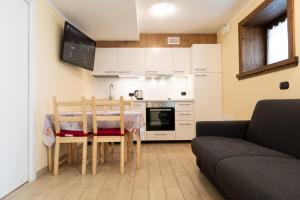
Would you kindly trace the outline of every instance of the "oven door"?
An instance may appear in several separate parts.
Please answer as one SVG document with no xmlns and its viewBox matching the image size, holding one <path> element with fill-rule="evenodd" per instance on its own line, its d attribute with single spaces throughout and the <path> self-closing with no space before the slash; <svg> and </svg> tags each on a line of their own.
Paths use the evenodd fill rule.
<svg viewBox="0 0 300 200">
<path fill-rule="evenodd" d="M 174 131 L 175 129 L 175 108 L 171 107 L 162 107 L 158 108 L 146 108 L 146 130 L 149 131 Z"/>
</svg>

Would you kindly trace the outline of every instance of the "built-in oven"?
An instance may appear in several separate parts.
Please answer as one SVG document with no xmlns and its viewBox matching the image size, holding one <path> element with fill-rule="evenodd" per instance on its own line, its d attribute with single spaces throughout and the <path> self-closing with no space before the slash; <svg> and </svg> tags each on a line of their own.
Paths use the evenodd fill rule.
<svg viewBox="0 0 300 200">
<path fill-rule="evenodd" d="M 146 130 L 149 131 L 175 131 L 175 102 L 167 101 L 165 101 L 160 102 L 147 102 L 146 105 Z"/>
</svg>

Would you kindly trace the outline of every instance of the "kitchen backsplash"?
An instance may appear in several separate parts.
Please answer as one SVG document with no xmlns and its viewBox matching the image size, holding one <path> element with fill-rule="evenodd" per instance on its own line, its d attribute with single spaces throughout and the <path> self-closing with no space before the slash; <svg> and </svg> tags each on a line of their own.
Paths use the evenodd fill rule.
<svg viewBox="0 0 300 200">
<path fill-rule="evenodd" d="M 98 97 L 96 98 L 108 98 L 109 94 L 109 88 L 110 84 L 113 84 L 114 88 L 112 91 L 113 98 L 117 98 L 120 96 L 124 96 L 125 98 L 129 98 L 128 94 L 131 92 L 134 92 L 134 90 L 143 90 L 144 94 L 144 99 L 165 99 L 169 98 L 174 99 L 193 98 L 193 90 L 192 77 L 168 77 L 150 78 L 146 78 L 93 78 L 92 83 L 92 93 Z M 187 93 L 185 97 L 181 96 L 181 92 L 185 91 Z"/>
</svg>

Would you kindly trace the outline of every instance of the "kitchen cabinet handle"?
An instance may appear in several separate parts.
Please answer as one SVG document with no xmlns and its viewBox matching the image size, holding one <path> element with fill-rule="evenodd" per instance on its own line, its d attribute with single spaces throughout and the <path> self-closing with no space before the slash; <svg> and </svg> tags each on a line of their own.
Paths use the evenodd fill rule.
<svg viewBox="0 0 300 200">
<path fill-rule="evenodd" d="M 179 71 L 172 71 L 175 73 L 184 73 L 186 71 L 182 70 L 181 71 L 177 70 Z"/>
<path fill-rule="evenodd" d="M 181 116 L 191 116 L 193 114 L 185 113 L 183 114 L 178 114 Z"/>
<path fill-rule="evenodd" d="M 118 72 L 124 74 L 128 74 L 132 71 L 120 71 Z"/>
<path fill-rule="evenodd" d="M 198 71 L 206 71 L 208 69 L 206 68 L 196 68 L 193 70 Z"/>
<path fill-rule="evenodd" d="M 194 76 L 201 77 L 207 77 L 207 75 L 203 74 L 199 74 Z"/>
<path fill-rule="evenodd" d="M 179 106 L 190 106 L 192 104 L 179 104 Z"/>
<path fill-rule="evenodd" d="M 163 133 L 159 134 L 154 134 L 157 136 L 165 136 L 169 134 L 164 133 L 166 134 L 161 134 Z"/>
<path fill-rule="evenodd" d="M 158 73 L 158 71 L 145 71 L 148 73 Z"/>
<path fill-rule="evenodd" d="M 117 71 L 105 71 L 105 73 L 108 73 L 106 74 L 111 73 L 117 73 Z"/>
<path fill-rule="evenodd" d="M 182 126 L 189 126 L 193 124 L 188 123 L 184 124 L 182 123 L 177 125 Z"/>
</svg>

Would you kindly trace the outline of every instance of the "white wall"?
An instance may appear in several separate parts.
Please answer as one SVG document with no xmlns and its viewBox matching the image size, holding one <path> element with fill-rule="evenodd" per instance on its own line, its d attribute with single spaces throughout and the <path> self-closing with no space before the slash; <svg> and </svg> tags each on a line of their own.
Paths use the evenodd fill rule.
<svg viewBox="0 0 300 200">
<path fill-rule="evenodd" d="M 257 102 L 258 101 L 264 99 L 290 99 L 300 98 L 300 72 L 299 67 L 292 68 L 263 75 L 243 80 L 238 80 L 235 75 L 239 73 L 239 60 L 238 37 L 238 23 L 243 19 L 263 2 L 263 0 L 253 0 L 237 15 L 230 21 L 231 30 L 224 35 L 220 34 L 218 36 L 218 40 L 222 45 L 222 55 L 223 77 L 223 103 L 224 113 L 232 116 L 236 119 L 249 119 Z M 300 0 L 295 0 L 295 10 L 294 14 L 295 18 L 295 43 L 296 55 L 299 56 L 300 50 Z M 290 90 L 280 90 L 278 84 L 283 81 L 289 81 L 290 85 Z"/>
<path fill-rule="evenodd" d="M 42 143 L 43 135 L 43 128 L 45 115 L 49 113 L 53 113 L 52 97 L 55 96 L 62 100 L 79 100 L 82 95 L 90 96 L 90 83 L 91 77 L 89 72 L 83 69 L 61 62 L 59 57 L 60 53 L 60 46 L 62 38 L 64 25 L 64 18 L 57 13 L 49 3 L 48 0 L 36 0 L 35 27 L 35 42 L 36 56 L 35 60 L 36 66 L 36 70 L 34 73 L 34 78 L 36 85 L 36 94 L 34 98 L 36 103 L 35 118 L 35 125 L 36 149 L 35 147 L 36 155 L 36 169 L 37 171 L 47 166 L 47 147 Z"/>
<path fill-rule="evenodd" d="M 109 98 L 109 85 L 112 83 L 114 86 L 113 95 L 114 93 L 114 98 L 119 98 L 119 96 L 124 96 L 125 98 L 129 98 L 128 94 L 131 92 L 134 92 L 134 90 L 144 90 L 144 99 L 165 99 L 169 98 L 173 99 L 186 98 L 193 98 L 192 77 L 172 77 L 150 78 L 95 78 L 95 76 L 92 80 L 92 94 L 99 98 Z M 180 93 L 183 91 L 187 92 L 187 97 L 182 97 Z"/>
</svg>

